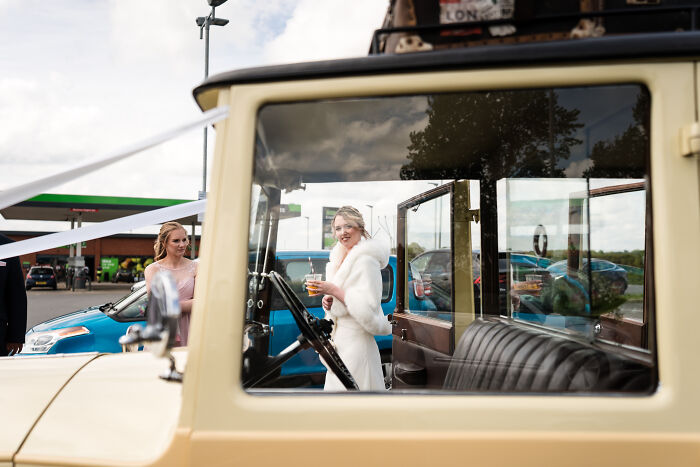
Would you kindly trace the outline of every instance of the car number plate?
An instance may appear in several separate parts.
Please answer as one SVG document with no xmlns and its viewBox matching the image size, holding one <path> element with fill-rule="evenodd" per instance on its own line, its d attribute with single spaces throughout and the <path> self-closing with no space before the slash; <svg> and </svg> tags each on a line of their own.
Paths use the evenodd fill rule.
<svg viewBox="0 0 700 467">
<path fill-rule="evenodd" d="M 39 285 L 45 285 L 48 283 L 45 281 L 37 281 L 36 284 Z"/>
</svg>

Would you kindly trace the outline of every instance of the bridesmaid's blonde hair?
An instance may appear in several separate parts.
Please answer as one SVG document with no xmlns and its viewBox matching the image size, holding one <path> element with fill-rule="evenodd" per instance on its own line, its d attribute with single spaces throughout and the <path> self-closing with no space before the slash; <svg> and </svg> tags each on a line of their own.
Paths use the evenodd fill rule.
<svg viewBox="0 0 700 467">
<path fill-rule="evenodd" d="M 186 232 L 183 226 L 179 223 L 174 221 L 163 223 L 156 240 L 154 244 L 154 253 L 155 251 L 154 261 L 158 261 L 166 257 L 167 253 L 166 249 L 166 245 L 169 237 L 172 232 L 176 230 L 181 229 Z"/>
</svg>

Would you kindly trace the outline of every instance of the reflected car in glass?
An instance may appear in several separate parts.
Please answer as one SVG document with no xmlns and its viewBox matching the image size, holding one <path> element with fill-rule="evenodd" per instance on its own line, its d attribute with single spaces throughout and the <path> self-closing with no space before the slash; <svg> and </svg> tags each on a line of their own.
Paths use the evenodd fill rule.
<svg viewBox="0 0 700 467">
<path fill-rule="evenodd" d="M 593 288 L 592 292 L 595 298 L 604 289 L 618 295 L 624 294 L 628 287 L 628 273 L 626 269 L 610 261 L 596 258 L 592 258 L 590 272 L 593 278 Z M 558 277 L 567 274 L 567 261 L 559 261 L 546 268 L 553 276 Z M 581 275 L 588 275 L 588 261 L 584 258 L 578 272 Z"/>
</svg>

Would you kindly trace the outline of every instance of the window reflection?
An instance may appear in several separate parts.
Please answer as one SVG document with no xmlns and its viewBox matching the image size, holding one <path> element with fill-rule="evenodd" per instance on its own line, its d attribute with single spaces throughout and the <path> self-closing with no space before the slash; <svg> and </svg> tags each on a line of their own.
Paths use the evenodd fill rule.
<svg viewBox="0 0 700 467">
<path fill-rule="evenodd" d="M 637 84 L 593 87 L 491 91 L 273 104 L 260 108 L 250 232 L 250 269 L 263 274 L 273 266 L 305 304 L 321 317 L 320 298 L 304 294 L 302 277 L 312 269 L 324 271 L 327 252 L 334 242 L 323 228 L 328 206 L 357 206 L 373 234 L 386 236 L 391 246 L 390 266 L 383 271 L 383 314 L 395 313 L 398 320 L 392 336 L 376 337 L 383 363 L 394 364 L 394 388 L 421 389 L 532 391 L 534 386 L 491 387 L 488 370 L 481 381 L 469 381 L 461 370 L 474 358 L 464 340 L 486 335 L 477 329 L 496 319 L 504 334 L 525 326 L 529 335 L 543 342 L 556 334 L 572 345 L 624 344 L 641 352 L 634 363 L 596 347 L 592 361 L 641 375 L 634 391 L 650 388 L 649 310 L 644 308 L 645 253 L 650 233 L 647 192 L 650 99 L 648 92 Z M 287 347 L 298 333 L 291 319 L 281 319 L 287 307 L 265 281 L 253 275 L 249 319 L 274 326 L 274 333 L 251 336 L 253 350 L 265 357 Z M 316 383 L 324 370 L 317 357 L 309 352 L 304 359 L 289 360 L 280 375 L 314 375 Z M 603 375 L 594 388 L 585 384 L 586 374 L 571 389 L 555 384 L 556 391 L 614 391 L 615 375 Z M 276 253 L 293 249 L 295 259 L 275 262 Z M 478 343 L 501 356 L 498 340 Z M 284 206 L 298 206 L 298 210 L 280 215 Z M 510 368 L 511 362 L 494 362 L 499 369 Z M 537 386 L 540 392 L 554 389 Z"/>
<path fill-rule="evenodd" d="M 446 193 L 411 207 L 406 213 L 407 218 L 406 239 L 406 259 L 409 265 L 408 271 L 407 308 L 409 312 L 440 319 L 451 321 L 452 303 L 452 261 L 449 193 Z"/>
</svg>

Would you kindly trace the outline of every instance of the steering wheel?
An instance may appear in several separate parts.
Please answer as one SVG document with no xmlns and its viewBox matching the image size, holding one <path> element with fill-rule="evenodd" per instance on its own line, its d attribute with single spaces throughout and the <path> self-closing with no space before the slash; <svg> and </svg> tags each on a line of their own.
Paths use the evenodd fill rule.
<svg viewBox="0 0 700 467">
<path fill-rule="evenodd" d="M 323 327 L 319 320 L 310 313 L 282 277 L 274 271 L 270 271 L 269 276 L 271 282 L 278 291 L 289 308 L 303 336 L 320 356 L 347 389 L 360 389 L 331 342 L 329 333 Z"/>
</svg>

